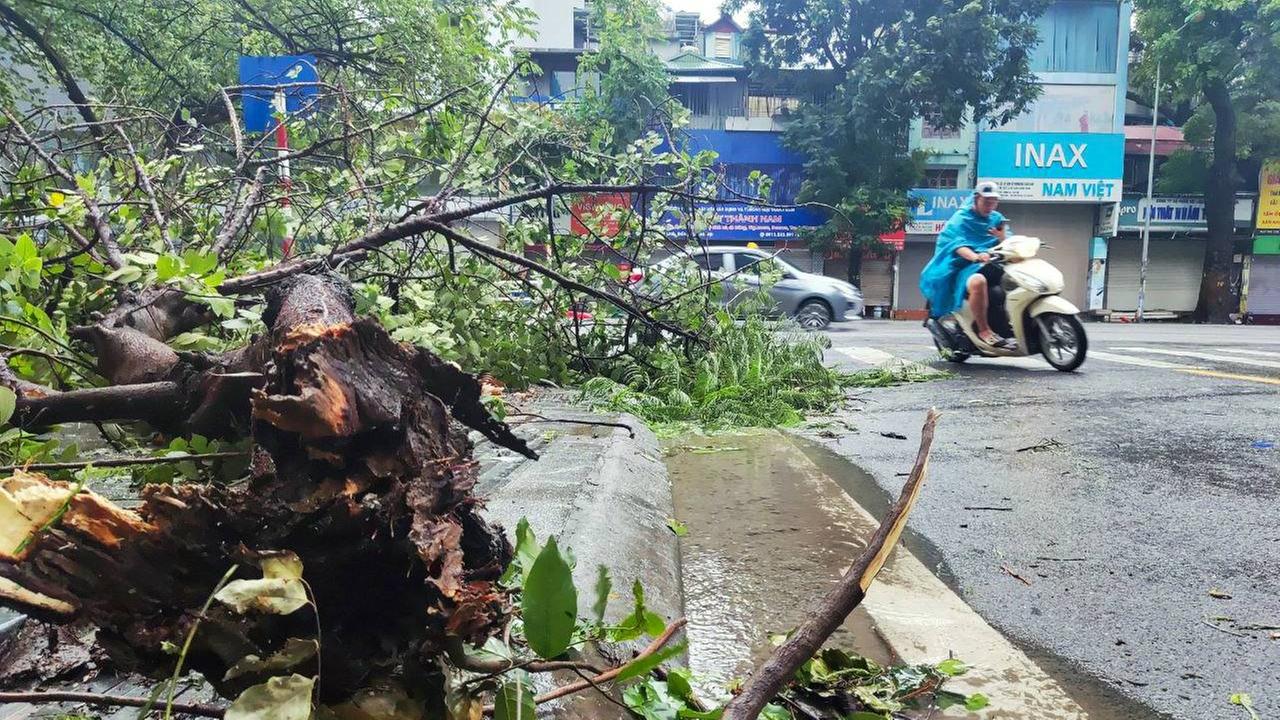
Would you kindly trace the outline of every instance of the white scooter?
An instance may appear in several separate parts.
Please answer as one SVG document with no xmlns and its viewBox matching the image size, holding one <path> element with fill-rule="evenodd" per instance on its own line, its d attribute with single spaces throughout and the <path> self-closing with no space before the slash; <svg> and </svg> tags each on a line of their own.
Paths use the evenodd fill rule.
<svg viewBox="0 0 1280 720">
<path fill-rule="evenodd" d="M 1047 261 L 1035 257 L 1041 246 L 1040 238 L 1012 235 L 989 251 L 993 263 L 1004 271 L 998 287 L 989 287 L 989 323 L 995 333 L 1016 340 L 1017 346 L 1011 349 L 997 348 L 983 341 L 979 335 L 967 302 L 957 311 L 938 320 L 928 319 L 925 323 L 944 359 L 961 364 L 974 354 L 989 357 L 1020 357 L 1040 353 L 1051 366 L 1060 371 L 1071 372 L 1082 366 L 1086 356 L 1088 341 L 1076 307 L 1060 295 L 1064 288 L 1063 274 Z"/>
</svg>

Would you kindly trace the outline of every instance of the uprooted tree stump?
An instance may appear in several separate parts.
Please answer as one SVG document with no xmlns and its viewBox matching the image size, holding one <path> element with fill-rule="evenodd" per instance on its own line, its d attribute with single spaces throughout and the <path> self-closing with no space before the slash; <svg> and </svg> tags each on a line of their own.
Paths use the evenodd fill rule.
<svg viewBox="0 0 1280 720">
<path fill-rule="evenodd" d="M 200 623 L 185 661 L 229 697 L 266 677 L 249 671 L 227 680 L 227 671 L 248 654 L 266 658 L 297 638 L 319 637 L 321 653 L 300 660 L 296 671 L 321 674 L 321 701 L 340 702 L 376 675 L 396 667 L 427 667 L 452 641 L 482 642 L 502 628 L 510 607 L 497 581 L 513 553 L 501 530 L 483 519 L 472 491 L 477 475 L 466 433 L 451 425 L 450 415 L 503 445 L 532 456 L 526 445 L 482 408 L 478 380 L 422 349 L 396 342 L 373 320 L 355 318 L 347 284 L 332 276 L 301 275 L 282 282 L 267 296 L 267 334 L 241 350 L 214 356 L 176 354 L 162 342 L 192 314 L 189 305 L 151 303 L 170 318 L 119 311 L 77 334 L 97 347 L 100 370 L 115 386 L 59 393 L 6 378 L 19 397 L 15 419 L 30 426 L 84 420 L 144 420 L 166 432 L 253 437 L 250 477 L 237 485 L 148 486 L 137 511 L 122 509 L 93 493 L 22 471 L 0 482 L 0 600 L 52 623 L 86 619 L 99 627 L 98 640 L 121 666 L 153 674 L 167 674 L 194 623 Z M 216 602 L 200 615 L 211 593 L 233 564 L 238 578 L 259 578 L 257 567 L 274 551 L 292 551 L 301 559 L 313 605 L 287 615 L 236 612 Z"/>
</svg>

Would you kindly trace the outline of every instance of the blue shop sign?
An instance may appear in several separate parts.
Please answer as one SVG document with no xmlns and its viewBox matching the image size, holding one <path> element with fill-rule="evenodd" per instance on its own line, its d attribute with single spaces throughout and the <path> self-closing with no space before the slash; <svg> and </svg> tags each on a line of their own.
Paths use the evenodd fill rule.
<svg viewBox="0 0 1280 720">
<path fill-rule="evenodd" d="M 962 208 L 972 195 L 972 190 L 958 189 L 913 188 L 909 194 L 912 205 L 912 218 L 907 227 L 907 232 L 913 234 L 938 234 L 955 212 Z"/>
<path fill-rule="evenodd" d="M 994 181 L 1000 184 L 1003 199 L 1019 201 L 1086 202 L 1117 202 L 1121 199 L 1125 135 L 1116 133 L 1015 133 L 991 131 L 980 133 L 978 143 L 978 175 L 980 181 Z"/>
<path fill-rule="evenodd" d="M 242 91 L 242 108 L 244 124 L 247 132 L 265 132 L 275 127 L 273 101 L 277 90 L 284 93 L 287 113 L 293 114 L 308 111 L 319 95 L 319 84 L 315 57 L 310 55 L 293 56 L 240 56 L 238 70 L 240 84 L 248 87 Z"/>
</svg>

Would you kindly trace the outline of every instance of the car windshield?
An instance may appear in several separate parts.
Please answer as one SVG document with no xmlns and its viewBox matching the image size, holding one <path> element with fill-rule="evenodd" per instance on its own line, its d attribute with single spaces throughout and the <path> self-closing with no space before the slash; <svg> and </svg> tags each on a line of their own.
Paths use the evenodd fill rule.
<svg viewBox="0 0 1280 720">
<path fill-rule="evenodd" d="M 797 276 L 802 272 L 779 257 L 774 256 L 740 252 L 735 254 L 735 268 L 740 271 L 759 275 L 762 269 L 770 269 L 781 274 Z"/>
</svg>

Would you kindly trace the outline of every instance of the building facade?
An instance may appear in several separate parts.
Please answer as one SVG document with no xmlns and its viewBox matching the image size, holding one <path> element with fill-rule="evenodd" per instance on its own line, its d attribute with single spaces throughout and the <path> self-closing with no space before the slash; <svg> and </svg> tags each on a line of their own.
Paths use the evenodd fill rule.
<svg viewBox="0 0 1280 720">
<path fill-rule="evenodd" d="M 1115 209 L 1122 199 L 1129 36 L 1132 10 L 1131 0 L 1057 0 L 1039 21 L 1041 42 L 1031 60 L 1044 91 L 1028 112 L 998 128 L 977 117 L 958 129 L 940 128 L 925 118 L 912 123 L 910 148 L 929 151 L 928 167 L 922 186 L 913 192 L 919 211 L 900 237 L 886 237 L 886 247 L 865 254 L 860 279 L 870 313 L 890 311 L 901 317 L 921 317 L 925 305 L 917 287 L 920 270 L 932 255 L 938 231 L 979 179 L 1000 181 L 1006 195 L 1002 207 L 1017 233 L 1039 236 L 1047 243 L 1043 255 L 1061 268 L 1067 279 L 1066 297 L 1082 307 L 1090 307 L 1090 283 L 1105 282 L 1107 242 L 1101 225 L 1106 209 Z M 774 203 L 791 203 L 801 181 L 801 162 L 781 146 L 780 135 L 789 111 L 815 86 L 814 71 L 773 73 L 767 80 L 751 80 L 740 58 L 741 29 L 727 16 L 706 24 L 694 13 L 674 13 L 667 17 L 665 39 L 654 47 L 672 76 L 672 94 L 692 112 L 690 144 L 717 151 L 727 179 L 759 169 L 774 177 Z M 530 96 L 552 100 L 571 97 L 580 80 L 573 73 L 579 55 L 593 43 L 584 0 L 524 0 L 539 16 L 538 37 L 527 46 L 545 74 L 532 80 Z M 731 190 L 715 206 L 719 217 L 708 238 L 714 242 L 752 242 L 782 250 L 789 261 L 804 269 L 839 276 L 846 270 L 848 259 L 811 254 L 796 237 L 801 228 L 822 224 L 819 213 L 761 213 L 734 204 Z"/>
</svg>

